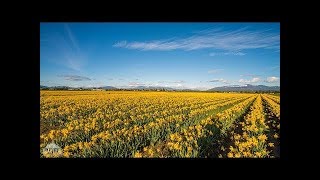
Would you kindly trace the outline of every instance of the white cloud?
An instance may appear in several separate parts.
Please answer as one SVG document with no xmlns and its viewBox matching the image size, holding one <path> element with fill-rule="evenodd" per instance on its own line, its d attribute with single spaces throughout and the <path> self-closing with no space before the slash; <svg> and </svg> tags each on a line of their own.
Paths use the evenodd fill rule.
<svg viewBox="0 0 320 180">
<path fill-rule="evenodd" d="M 161 81 L 156 82 L 158 83 L 152 83 L 151 86 L 157 86 L 166 87 L 179 88 L 183 88 L 185 83 L 187 83 L 183 80 L 172 80 L 174 81 L 161 80 Z"/>
<path fill-rule="evenodd" d="M 204 31 L 200 33 L 196 33 L 188 37 L 180 38 L 176 38 L 164 40 L 139 41 L 131 42 L 124 41 L 116 42 L 113 47 L 141 50 L 145 51 L 154 50 L 163 51 L 167 51 L 179 49 L 187 51 L 194 50 L 210 48 L 213 49 L 217 49 L 227 51 L 222 55 L 244 55 L 244 53 L 240 52 L 241 50 L 252 49 L 259 49 L 257 48 L 270 49 L 279 48 L 280 40 L 280 35 L 266 31 L 252 31 L 247 28 L 243 28 L 236 30 L 230 30 L 224 31 L 220 29 L 213 29 Z"/>
<path fill-rule="evenodd" d="M 240 79 L 239 82 L 242 83 L 247 83 L 248 81 L 249 80 Z"/>
<path fill-rule="evenodd" d="M 132 86 L 145 86 L 145 83 L 135 82 L 129 82 L 129 84 L 127 85 Z"/>
<path fill-rule="evenodd" d="M 274 77 L 268 77 L 266 81 L 266 82 L 271 83 L 273 83 L 279 81 L 280 78 L 276 77 L 272 76 Z"/>
<path fill-rule="evenodd" d="M 125 41 L 121 41 L 116 43 L 112 46 L 117 47 L 122 47 L 126 46 L 127 42 Z"/>
<path fill-rule="evenodd" d="M 76 75 L 58 75 L 58 77 L 64 77 L 65 80 L 72 81 L 91 81 L 91 79 L 89 77 Z"/>
<path fill-rule="evenodd" d="M 218 79 L 214 79 L 207 82 L 219 82 L 227 84 L 229 83 L 229 81 L 222 78 Z"/>
<path fill-rule="evenodd" d="M 253 84 L 254 83 L 261 81 L 259 80 L 261 79 L 256 77 L 251 80 Z"/>
<path fill-rule="evenodd" d="M 220 56 L 229 55 L 242 56 L 246 54 L 242 52 L 234 52 L 230 51 L 232 52 L 213 52 L 208 55 L 211 56 Z"/>
<path fill-rule="evenodd" d="M 157 82 L 159 83 L 184 83 L 186 82 L 182 80 L 172 81 L 162 81 L 164 80 Z"/>
<path fill-rule="evenodd" d="M 225 69 L 212 69 L 214 70 L 210 70 L 207 72 L 211 74 L 214 73 L 218 73 L 224 70 Z"/>
<path fill-rule="evenodd" d="M 239 83 L 256 83 L 261 81 L 261 79 L 257 77 L 252 78 L 251 80 L 241 79 L 240 78 Z"/>
<path fill-rule="evenodd" d="M 181 80 L 177 80 L 179 81 L 175 81 L 172 83 L 185 83 L 185 81 Z"/>
</svg>

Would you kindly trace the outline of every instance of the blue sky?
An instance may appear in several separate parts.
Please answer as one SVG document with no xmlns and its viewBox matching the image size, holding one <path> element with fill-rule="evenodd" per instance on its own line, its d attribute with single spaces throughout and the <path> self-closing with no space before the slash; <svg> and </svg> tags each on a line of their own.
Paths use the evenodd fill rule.
<svg viewBox="0 0 320 180">
<path fill-rule="evenodd" d="M 132 87 L 143 85 L 148 86 L 162 86 L 178 88 L 207 89 L 219 86 L 252 84 L 269 86 L 280 85 L 280 23 L 275 23 L 40 23 L 40 85 L 53 86 L 63 85 L 77 87 L 101 86 Z"/>
</svg>

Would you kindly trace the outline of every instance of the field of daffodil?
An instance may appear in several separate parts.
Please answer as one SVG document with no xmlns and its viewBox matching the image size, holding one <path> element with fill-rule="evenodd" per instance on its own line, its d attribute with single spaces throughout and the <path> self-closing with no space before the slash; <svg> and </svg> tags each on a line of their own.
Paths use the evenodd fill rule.
<svg viewBox="0 0 320 180">
<path fill-rule="evenodd" d="M 124 91 L 40 91 L 40 157 L 91 158 L 97 157 L 102 158 L 125 157 L 142 158 L 169 158 L 173 157 L 192 158 L 212 157 L 217 158 L 265 158 L 280 157 L 280 97 L 270 94 L 224 93 L 192 92 L 146 92 Z M 59 155 L 43 153 L 43 149 L 50 143 L 57 144 L 61 148 Z"/>
</svg>

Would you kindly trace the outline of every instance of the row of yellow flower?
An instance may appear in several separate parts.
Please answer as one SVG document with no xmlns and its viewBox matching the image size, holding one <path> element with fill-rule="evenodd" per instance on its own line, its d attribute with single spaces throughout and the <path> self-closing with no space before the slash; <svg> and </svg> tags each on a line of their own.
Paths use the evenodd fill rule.
<svg viewBox="0 0 320 180">
<path fill-rule="evenodd" d="M 262 96 L 266 103 L 266 106 L 268 114 L 267 114 L 268 119 L 267 123 L 269 124 L 270 130 L 270 139 L 271 139 L 276 143 L 272 144 L 276 147 L 273 149 L 278 149 L 280 146 L 280 104 L 275 103 L 273 100 L 271 100 L 270 96 L 266 95 L 264 95 Z M 276 157 L 278 157 L 280 156 L 279 152 L 275 153 L 276 152 L 271 153 Z"/>
<path fill-rule="evenodd" d="M 93 135 L 90 142 L 86 142 L 89 147 L 80 149 L 78 146 L 85 142 L 77 142 L 73 144 L 65 146 L 64 151 L 67 155 L 67 156 L 80 157 L 84 154 L 87 156 L 99 157 L 106 154 L 112 157 L 125 154 L 124 156 L 129 156 L 140 147 L 146 146 L 154 141 L 154 142 L 165 137 L 165 134 L 175 131 L 185 124 L 197 118 L 197 116 L 208 113 L 214 109 L 234 103 L 248 97 L 248 95 L 244 95 L 237 98 L 229 98 L 223 102 L 221 101 L 215 103 L 207 107 L 200 109 L 193 110 L 186 118 L 184 114 L 172 115 L 167 116 L 163 118 L 158 118 L 155 120 L 146 124 L 140 126 L 134 125 L 131 127 L 125 127 L 121 129 L 114 129 L 113 131 L 109 131 L 109 130 Z"/>
<path fill-rule="evenodd" d="M 269 106 L 267 107 L 271 109 L 269 110 L 272 111 L 276 117 L 280 120 L 280 105 L 278 104 L 274 101 L 269 98 L 270 97 L 266 95 L 262 95 L 263 99 L 268 103 Z"/>
<path fill-rule="evenodd" d="M 264 96 L 265 96 L 272 100 L 278 104 L 280 105 L 280 96 L 276 96 L 268 94 L 264 94 Z"/>
<path fill-rule="evenodd" d="M 186 107 L 183 107 L 179 109 L 174 109 L 157 112 L 152 114 L 152 113 L 141 115 L 137 114 L 134 118 L 131 114 L 129 119 L 123 120 L 117 119 L 110 121 L 105 122 L 104 118 L 95 118 L 89 117 L 85 119 L 78 120 L 74 120 L 67 123 L 64 128 L 55 130 L 51 130 L 48 134 L 44 134 L 40 137 L 43 142 L 43 145 L 49 142 L 54 141 L 63 142 L 64 145 L 69 144 L 67 141 L 71 140 L 74 143 L 76 137 L 80 142 L 82 136 L 89 136 L 104 130 L 111 130 L 117 128 L 128 127 L 135 124 L 140 124 L 149 122 L 153 120 L 153 119 L 157 119 L 165 117 L 169 117 L 175 115 L 182 114 L 181 109 L 186 109 Z M 215 98 L 216 100 L 209 103 L 205 103 L 201 105 L 189 107 L 190 112 L 190 116 L 197 115 L 203 111 L 198 112 L 197 110 L 200 109 L 205 110 L 210 109 L 212 105 L 221 103 L 233 99 L 240 98 L 242 97 L 237 97 L 223 98 Z M 96 113 L 100 113 L 98 110 Z M 186 119 L 187 117 L 182 116 Z M 127 111 L 130 113 L 130 110 Z M 146 120 L 148 121 L 141 121 Z"/>
<path fill-rule="evenodd" d="M 211 116 L 200 121 L 199 123 L 183 128 L 178 132 L 170 134 L 164 142 L 156 145 L 151 145 L 144 148 L 141 152 L 139 151 L 135 153 L 134 157 L 197 157 L 201 156 L 199 147 L 198 143 L 199 139 L 208 137 L 218 132 L 214 132 L 207 126 L 214 125 L 220 128 L 228 124 L 222 123 L 219 122 L 225 122 L 229 121 L 231 123 L 242 113 L 243 113 L 245 108 L 253 101 L 256 96 L 249 95 L 245 98 L 246 100 L 236 104 L 230 108 L 215 116 Z"/>
<path fill-rule="evenodd" d="M 42 94 L 40 104 L 40 115 L 41 121 L 55 121 L 57 125 L 74 121 L 76 124 L 79 120 L 86 120 L 89 118 L 103 119 L 103 123 L 117 119 L 121 120 L 125 120 L 129 118 L 134 119 L 140 119 L 147 115 L 152 114 L 156 116 L 162 111 L 164 117 L 172 112 L 169 111 L 182 111 L 191 108 L 199 108 L 199 106 L 205 103 L 209 103 L 219 99 L 219 96 L 212 96 L 213 100 L 206 97 L 197 96 L 183 97 L 178 94 L 174 96 L 170 95 L 162 94 L 156 96 L 147 94 L 138 94 L 134 96 L 125 94 L 109 94 L 111 95 L 91 93 L 86 96 L 62 96 L 65 92 L 41 92 Z M 179 100 L 183 98 L 183 101 Z"/>
<path fill-rule="evenodd" d="M 234 144 L 235 148 L 231 145 L 229 148 L 229 151 L 226 156 L 230 158 L 235 157 L 237 158 L 242 157 L 250 157 L 248 158 L 257 157 L 268 157 L 269 153 L 267 150 L 267 145 L 272 146 L 274 145 L 271 143 L 267 144 L 267 137 L 266 133 L 269 128 L 265 123 L 265 116 L 262 101 L 261 95 L 259 95 L 253 104 L 250 108 L 250 112 L 244 117 L 244 121 L 239 123 L 241 128 L 241 132 L 232 132 L 231 140 Z"/>
</svg>

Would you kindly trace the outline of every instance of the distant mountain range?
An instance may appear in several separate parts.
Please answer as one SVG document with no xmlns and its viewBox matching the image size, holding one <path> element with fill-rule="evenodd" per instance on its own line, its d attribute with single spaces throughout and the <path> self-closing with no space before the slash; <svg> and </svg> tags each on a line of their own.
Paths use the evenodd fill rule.
<svg viewBox="0 0 320 180">
<path fill-rule="evenodd" d="M 97 89 L 114 89 L 112 90 L 118 89 L 118 88 L 111 86 L 103 86 L 105 87 L 101 87 Z"/>
<path fill-rule="evenodd" d="M 65 90 L 72 89 L 76 90 L 83 89 L 94 89 L 115 90 L 119 89 L 138 90 L 156 90 L 177 91 L 198 91 L 200 90 L 192 89 L 188 89 L 186 88 L 182 89 L 178 89 L 170 87 L 152 86 L 140 86 L 125 88 L 117 88 L 112 86 L 94 87 L 79 87 L 59 86 L 53 86 L 51 87 L 40 85 L 40 89 L 46 89 Z M 220 92 L 229 91 L 237 92 L 242 91 L 280 91 L 280 86 L 276 86 L 254 85 L 247 84 L 242 86 L 238 85 L 234 85 L 218 87 L 212 88 L 206 91 Z"/>
<path fill-rule="evenodd" d="M 278 86 L 273 86 L 257 85 L 253 85 L 247 84 L 243 86 L 236 85 L 228 86 L 217 87 L 207 90 L 208 91 L 240 91 L 280 91 L 280 87 Z"/>
</svg>

